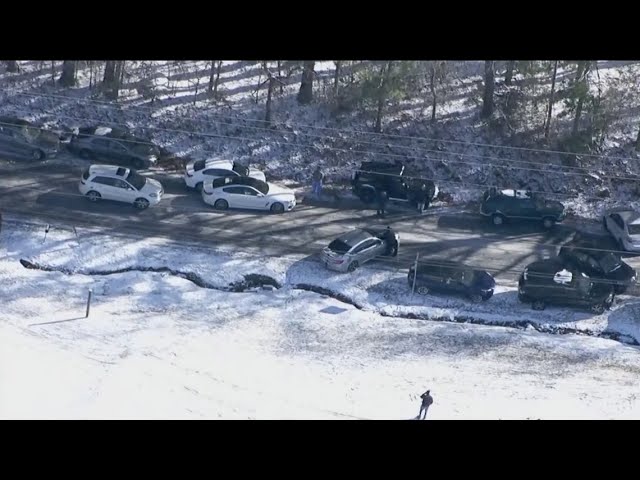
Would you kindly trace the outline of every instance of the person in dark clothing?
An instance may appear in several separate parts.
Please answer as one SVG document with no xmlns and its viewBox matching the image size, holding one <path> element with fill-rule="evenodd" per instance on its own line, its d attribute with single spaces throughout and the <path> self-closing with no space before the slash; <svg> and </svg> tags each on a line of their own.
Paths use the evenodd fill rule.
<svg viewBox="0 0 640 480">
<path fill-rule="evenodd" d="M 398 246 L 398 242 L 396 239 L 394 232 L 392 231 L 390 226 L 387 226 L 385 231 L 384 238 L 387 243 L 389 247 L 389 249 L 388 253 L 391 254 L 395 251 L 397 252 Z"/>
<path fill-rule="evenodd" d="M 428 203 L 428 196 L 427 187 L 423 182 L 417 194 L 417 204 L 418 212 L 422 214 L 423 213 L 424 213 L 425 208 Z"/>
<path fill-rule="evenodd" d="M 317 167 L 314 172 L 312 176 L 312 192 L 315 199 L 320 199 L 322 193 L 324 174 L 320 168 L 321 167 Z"/>
<path fill-rule="evenodd" d="M 422 402 L 421 403 L 420 411 L 418 417 L 418 419 L 426 419 L 426 417 L 428 409 L 433 402 L 433 398 L 430 394 L 430 390 L 427 390 L 426 392 L 421 395 Z M 424 411 L 424 416 L 422 415 L 423 413 Z"/>
<path fill-rule="evenodd" d="M 384 217 L 386 204 L 388 200 L 388 195 L 386 191 L 382 190 L 383 191 L 377 190 L 376 193 L 377 213 L 375 213 L 379 216 Z"/>
</svg>

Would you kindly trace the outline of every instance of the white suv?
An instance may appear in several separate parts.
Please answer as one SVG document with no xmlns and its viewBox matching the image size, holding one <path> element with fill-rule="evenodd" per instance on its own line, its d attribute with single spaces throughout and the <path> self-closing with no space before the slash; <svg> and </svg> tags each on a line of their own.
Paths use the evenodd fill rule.
<svg viewBox="0 0 640 480">
<path fill-rule="evenodd" d="M 132 169 L 108 165 L 91 165 L 83 174 L 79 186 L 79 191 L 91 201 L 95 202 L 101 199 L 113 200 L 132 204 L 139 209 L 145 209 L 160 202 L 164 191 L 162 185 L 156 180 L 142 176 Z"/>
<path fill-rule="evenodd" d="M 236 177 L 245 176 L 258 179 L 264 182 L 266 179 L 265 175 L 262 171 L 247 167 L 239 163 L 226 160 L 199 160 L 189 162 L 185 167 L 184 180 L 187 187 L 196 189 L 202 191 L 203 182 L 207 180 L 211 180 L 222 177 Z"/>
</svg>

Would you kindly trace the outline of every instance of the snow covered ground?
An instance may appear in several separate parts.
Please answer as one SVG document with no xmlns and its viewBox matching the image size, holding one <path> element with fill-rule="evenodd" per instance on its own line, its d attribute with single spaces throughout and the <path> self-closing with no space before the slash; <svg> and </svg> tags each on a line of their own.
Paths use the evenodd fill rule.
<svg viewBox="0 0 640 480">
<path fill-rule="evenodd" d="M 470 316 L 495 322 L 529 321 L 540 325 L 569 326 L 593 333 L 610 329 L 640 340 L 640 305 L 629 298 L 602 317 L 559 308 L 537 313 L 517 304 L 514 292 L 504 286 L 488 304 L 476 305 L 448 297 L 410 297 L 404 271 L 381 271 L 364 267 L 353 275 L 340 275 L 325 271 L 312 258 L 257 258 L 227 251 L 172 244 L 164 240 L 106 237 L 94 231 L 52 229 L 44 242 L 42 229 L 5 221 L 0 240 L 0 418 L 318 418 L 412 419 L 418 412 L 418 394 L 430 387 L 435 400 L 429 419 L 512 418 L 640 418 L 639 348 L 607 339 L 573 335 L 549 335 L 529 329 L 429 321 L 380 315 Z M 261 274 L 274 278 L 283 288 L 235 293 L 224 290 L 247 274 Z M 167 272 L 131 271 L 107 274 L 117 269 L 152 267 L 193 274 L 213 288 L 202 288 L 190 280 Z M 296 287 L 299 283 L 342 293 L 358 306 Z M 24 269 L 20 259 L 67 272 Z M 90 318 L 84 318 L 87 289 L 94 289 Z"/>
</svg>

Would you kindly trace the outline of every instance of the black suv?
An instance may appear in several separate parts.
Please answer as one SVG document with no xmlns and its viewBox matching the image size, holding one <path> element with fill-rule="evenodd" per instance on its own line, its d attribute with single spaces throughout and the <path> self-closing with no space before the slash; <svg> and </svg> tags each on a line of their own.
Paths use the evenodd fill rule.
<svg viewBox="0 0 640 480">
<path fill-rule="evenodd" d="M 377 191 L 386 191 L 390 201 L 397 201 L 406 202 L 412 205 L 417 205 L 417 200 L 422 184 L 426 185 L 427 197 L 430 201 L 425 203 L 425 207 L 438 196 L 438 188 L 432 181 L 407 175 L 403 164 L 399 162 L 394 163 L 374 162 L 362 162 L 360 168 L 353 173 L 351 184 L 353 193 L 365 204 L 372 204 L 375 200 Z"/>
<path fill-rule="evenodd" d="M 546 229 L 553 227 L 555 223 L 564 220 L 566 214 L 562 203 L 545 199 L 539 195 L 534 195 L 530 190 L 518 190 L 510 189 L 499 191 L 493 188 L 483 194 L 480 210 L 480 214 L 491 218 L 494 225 L 502 225 L 505 221 L 514 219 L 523 220 L 534 220 L 541 221 Z"/>
<path fill-rule="evenodd" d="M 23 157 L 28 157 L 35 160 L 41 160 L 48 157 L 55 157 L 60 149 L 60 141 L 58 135 L 52 132 L 43 129 L 28 121 L 16 117 L 0 116 L 0 151 L 9 155 Z"/>
<path fill-rule="evenodd" d="M 159 148 L 146 139 L 131 135 L 128 130 L 97 126 L 99 127 L 83 127 L 78 130 L 78 134 L 73 137 L 68 147 L 71 152 L 79 154 L 82 158 L 91 159 L 97 159 L 102 161 L 132 166 L 137 169 L 148 168 L 155 165 L 160 155 Z"/>
<path fill-rule="evenodd" d="M 560 248 L 558 256 L 567 264 L 575 266 L 591 276 L 608 280 L 613 284 L 615 293 L 620 294 L 624 293 L 630 286 L 634 285 L 637 279 L 637 274 L 635 270 L 622 260 L 620 256 L 613 252 L 617 248 L 605 239 L 600 239 L 576 233 L 571 241 L 566 243 Z"/>
<path fill-rule="evenodd" d="M 611 283 L 592 278 L 577 268 L 567 264 L 559 258 L 536 261 L 527 266 L 519 278 L 518 287 L 518 300 L 524 303 L 531 303 L 534 310 L 543 310 L 547 304 L 565 305 L 579 307 L 587 307 L 596 314 L 600 314 L 613 305 L 615 293 Z"/>
<path fill-rule="evenodd" d="M 461 263 L 444 260 L 431 260 L 427 262 L 418 264 L 417 273 L 414 265 L 410 266 L 408 277 L 409 288 L 413 288 L 414 278 L 416 291 L 421 294 L 427 294 L 432 290 L 438 292 L 463 294 L 475 302 L 486 301 L 494 295 L 495 281 L 492 275 L 482 270 L 476 270 Z"/>
</svg>

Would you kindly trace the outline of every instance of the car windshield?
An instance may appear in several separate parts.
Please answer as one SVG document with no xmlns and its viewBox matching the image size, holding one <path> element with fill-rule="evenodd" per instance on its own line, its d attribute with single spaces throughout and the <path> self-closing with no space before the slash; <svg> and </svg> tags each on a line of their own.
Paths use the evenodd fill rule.
<svg viewBox="0 0 640 480">
<path fill-rule="evenodd" d="M 143 143 L 131 143 L 133 151 L 140 155 L 157 155 L 156 149 L 154 145 Z"/>
<path fill-rule="evenodd" d="M 330 243 L 328 247 L 331 251 L 342 254 L 347 253 L 352 247 L 342 240 L 340 239 L 336 239 Z"/>
<path fill-rule="evenodd" d="M 608 252 L 599 258 L 599 263 L 605 273 L 609 273 L 615 270 L 621 266 L 621 261 L 614 253 Z"/>
<path fill-rule="evenodd" d="M 138 190 L 140 190 L 143 188 L 147 181 L 146 177 L 139 175 L 137 172 L 131 171 L 127 177 L 126 179 L 132 186 Z"/>
<path fill-rule="evenodd" d="M 629 226 L 628 224 L 629 234 L 632 235 L 640 235 L 640 224 L 630 224 Z"/>
</svg>

